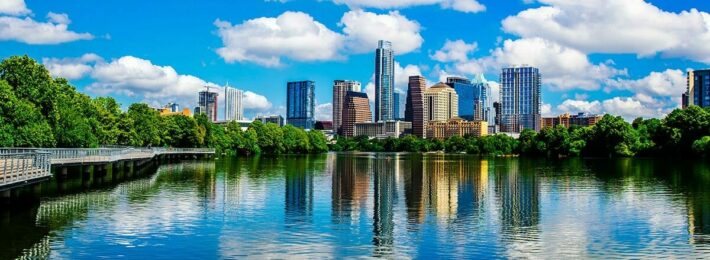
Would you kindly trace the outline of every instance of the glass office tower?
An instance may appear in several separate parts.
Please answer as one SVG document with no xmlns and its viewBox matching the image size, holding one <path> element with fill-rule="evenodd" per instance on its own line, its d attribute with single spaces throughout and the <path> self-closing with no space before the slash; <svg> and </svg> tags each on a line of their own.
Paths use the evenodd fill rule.
<svg viewBox="0 0 710 260">
<path fill-rule="evenodd" d="M 512 68 L 503 68 L 500 76 L 501 88 L 501 131 L 515 133 L 519 133 L 524 129 L 540 130 L 541 112 L 541 78 L 539 69 L 532 67 L 512 67 Z"/>
<path fill-rule="evenodd" d="M 392 47 L 391 42 L 381 40 L 378 44 L 375 57 L 375 121 L 387 121 L 395 119 L 394 104 L 393 91 L 394 93 L 394 53 Z"/>
<path fill-rule="evenodd" d="M 287 82 L 287 124 L 288 124 L 305 129 L 313 129 L 315 123 L 315 119 L 314 115 L 315 111 L 315 83 L 312 81 L 300 81 L 296 82 Z"/>
</svg>

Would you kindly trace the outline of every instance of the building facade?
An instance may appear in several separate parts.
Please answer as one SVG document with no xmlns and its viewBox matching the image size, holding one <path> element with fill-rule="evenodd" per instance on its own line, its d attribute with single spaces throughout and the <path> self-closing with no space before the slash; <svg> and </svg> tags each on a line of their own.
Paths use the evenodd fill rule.
<svg viewBox="0 0 710 260">
<path fill-rule="evenodd" d="M 421 76 L 409 76 L 408 87 L 405 108 L 405 121 L 412 122 L 412 134 L 421 138 L 426 138 L 426 133 L 425 129 L 426 119 L 424 103 L 424 93 L 426 90 L 426 79 Z"/>
<path fill-rule="evenodd" d="M 291 125 L 305 129 L 313 129 L 315 122 L 315 83 L 312 81 L 300 81 L 296 82 L 287 82 L 287 123 Z"/>
<path fill-rule="evenodd" d="M 390 138 L 398 138 L 406 134 L 411 134 L 412 124 L 413 123 L 404 121 L 381 121 L 379 122 L 369 122 L 359 123 L 355 124 L 355 136 L 366 136 L 372 138 L 383 139 Z"/>
<path fill-rule="evenodd" d="M 255 120 L 260 121 L 265 124 L 266 123 L 273 123 L 279 125 L 280 127 L 284 126 L 284 118 L 280 115 L 269 115 L 267 116 L 257 116 L 255 119 Z"/>
<path fill-rule="evenodd" d="M 451 118 L 458 117 L 458 95 L 454 89 L 443 83 L 439 83 L 427 89 L 424 93 L 424 103 L 426 120 L 429 122 L 434 121 L 445 121 Z"/>
<path fill-rule="evenodd" d="M 393 96 L 394 92 L 394 52 L 392 48 L 391 42 L 381 40 L 378 44 L 378 47 L 375 54 L 375 121 L 387 121 L 394 120 L 394 100 Z"/>
<path fill-rule="evenodd" d="M 541 112 L 541 78 L 539 69 L 531 67 L 512 67 L 512 68 L 503 68 L 500 76 L 501 88 L 501 131 L 506 132 L 518 133 L 525 129 L 540 130 Z"/>
<path fill-rule="evenodd" d="M 333 86 L 333 101 L 332 105 L 333 111 L 332 110 L 333 126 L 333 130 L 338 134 L 342 134 L 342 122 L 343 106 L 345 101 L 345 97 L 348 91 L 361 92 L 361 83 L 356 81 L 340 80 L 335 80 Z"/>
<path fill-rule="evenodd" d="M 208 88 L 208 90 L 199 92 L 198 107 L 195 112 L 197 114 L 206 114 L 208 119 L 212 122 L 217 122 L 218 93 L 214 92 L 210 92 Z"/>
<path fill-rule="evenodd" d="M 401 110 L 400 103 L 402 95 L 402 94 L 396 91 L 393 94 L 393 110 L 394 112 L 393 116 L 394 120 L 398 120 L 401 119 L 400 112 Z"/>
<path fill-rule="evenodd" d="M 551 128 L 561 125 L 565 127 L 576 126 L 585 127 L 594 125 L 604 117 L 600 115 L 593 115 L 582 113 L 575 115 L 570 115 L 569 113 L 565 113 L 556 117 L 546 117 L 542 118 L 541 128 Z"/>
<path fill-rule="evenodd" d="M 684 109 L 691 105 L 694 105 L 702 107 L 710 107 L 710 69 L 707 70 L 701 70 L 689 71 L 687 75 L 687 91 L 683 95 L 683 99 L 682 103 Z"/>
<path fill-rule="evenodd" d="M 459 136 L 463 137 L 468 136 L 474 136 L 476 137 L 487 136 L 489 128 L 487 121 L 467 121 L 459 117 L 455 117 L 445 121 L 433 121 L 427 123 L 427 138 L 438 139 L 446 139 L 455 136 Z"/>
<path fill-rule="evenodd" d="M 346 137 L 351 137 L 356 136 L 355 129 L 355 125 L 358 123 L 367 122 L 371 122 L 372 116 L 368 97 L 366 93 L 350 91 L 346 93 L 344 106 L 342 112 L 342 135 Z"/>
<path fill-rule="evenodd" d="M 239 121 L 244 120 L 243 111 L 243 91 L 232 87 L 226 86 L 225 89 L 225 120 L 228 121 L 235 121 L 235 120 Z"/>
</svg>

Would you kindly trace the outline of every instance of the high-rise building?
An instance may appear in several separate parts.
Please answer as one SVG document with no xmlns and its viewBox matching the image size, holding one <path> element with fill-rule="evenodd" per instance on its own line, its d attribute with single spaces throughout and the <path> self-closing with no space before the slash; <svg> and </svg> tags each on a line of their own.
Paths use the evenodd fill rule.
<svg viewBox="0 0 710 260">
<path fill-rule="evenodd" d="M 396 90 L 393 94 L 393 109 L 394 113 L 393 116 L 394 120 L 396 120 L 400 119 L 400 99 L 402 95 L 398 92 Z"/>
<path fill-rule="evenodd" d="M 176 113 L 180 112 L 180 105 L 176 103 L 171 103 L 173 102 L 166 104 L 164 108 L 169 109 L 169 112 L 174 113 Z"/>
<path fill-rule="evenodd" d="M 198 102 L 199 110 L 196 110 L 196 114 L 206 114 L 208 118 L 211 122 L 216 122 L 217 120 L 218 95 L 218 93 L 214 92 L 210 92 L 208 87 L 207 90 L 199 92 L 199 98 Z"/>
<path fill-rule="evenodd" d="M 381 40 L 378 44 L 375 57 L 375 121 L 387 121 L 394 120 L 394 100 L 393 96 L 394 88 L 394 52 L 392 48 L 391 42 Z"/>
<path fill-rule="evenodd" d="M 296 82 L 287 82 L 287 124 L 306 129 L 313 129 L 315 122 L 315 83 L 312 81 L 300 81 Z"/>
<path fill-rule="evenodd" d="M 702 107 L 710 107 L 710 69 L 705 70 L 701 70 L 689 71 L 687 77 L 687 92 L 683 94 L 683 108 L 686 108 L 691 105 L 694 105 Z"/>
<path fill-rule="evenodd" d="M 426 121 L 424 102 L 424 93 L 426 90 L 426 79 L 421 76 L 410 76 L 409 78 L 405 109 L 405 121 L 412 122 L 412 134 L 419 137 L 424 138 L 426 137 L 425 127 Z"/>
<path fill-rule="evenodd" d="M 243 91 L 232 87 L 226 86 L 225 89 L 225 120 L 228 121 L 236 121 L 234 120 L 240 121 L 244 119 L 243 112 Z"/>
<path fill-rule="evenodd" d="M 485 78 L 483 74 L 478 74 L 472 82 L 477 93 L 476 97 L 476 101 L 474 103 L 474 108 L 475 114 L 474 121 L 488 121 L 489 125 L 493 124 L 494 116 L 491 111 L 492 109 L 493 95 L 490 84 Z"/>
<path fill-rule="evenodd" d="M 345 101 L 345 97 L 348 91 L 361 92 L 361 83 L 356 81 L 340 80 L 335 80 L 333 86 L 333 101 L 332 105 L 333 109 L 333 130 L 338 134 L 342 134 L 342 122 L 343 106 Z"/>
<path fill-rule="evenodd" d="M 435 121 L 445 121 L 458 116 L 458 95 L 454 89 L 443 83 L 439 83 L 427 89 L 424 93 L 424 103 L 426 119 L 428 122 Z"/>
<path fill-rule="evenodd" d="M 510 68 L 503 68 L 500 76 L 501 88 L 501 108 L 502 112 L 501 121 L 501 132 L 519 133 L 524 129 L 540 130 L 541 112 L 541 78 L 539 69 L 531 67 L 514 67 Z"/>
<path fill-rule="evenodd" d="M 501 103 L 499 102 L 495 102 L 493 103 L 494 115 L 494 125 L 500 126 L 501 122 L 501 118 L 502 114 L 501 109 Z"/>
<path fill-rule="evenodd" d="M 368 122 L 372 121 L 372 116 L 368 97 L 366 93 L 349 91 L 346 94 L 342 112 L 342 135 L 348 137 L 353 137 L 355 134 L 355 126 L 357 123 Z"/>
</svg>

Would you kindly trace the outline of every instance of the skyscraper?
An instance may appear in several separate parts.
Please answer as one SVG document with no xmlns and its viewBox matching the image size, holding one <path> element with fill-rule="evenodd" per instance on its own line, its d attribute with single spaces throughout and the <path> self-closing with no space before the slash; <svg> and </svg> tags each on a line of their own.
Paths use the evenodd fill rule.
<svg viewBox="0 0 710 260">
<path fill-rule="evenodd" d="M 315 110 L 315 83 L 312 81 L 300 81 L 296 82 L 287 82 L 287 123 L 300 128 L 310 129 L 314 128 L 315 120 L 314 114 Z"/>
<path fill-rule="evenodd" d="M 710 107 L 710 69 L 706 70 L 697 70 L 688 72 L 687 81 L 687 92 L 683 96 L 683 108 L 686 108 L 691 105 L 694 105 L 702 107 Z"/>
<path fill-rule="evenodd" d="M 454 89 L 443 83 L 439 83 L 424 91 L 424 103 L 426 118 L 427 121 L 445 121 L 458 116 L 458 95 Z"/>
<path fill-rule="evenodd" d="M 390 42 L 381 40 L 378 44 L 375 57 L 375 121 L 385 121 L 394 120 L 394 100 L 393 96 L 394 86 L 394 53 Z"/>
<path fill-rule="evenodd" d="M 244 91 L 227 86 L 225 88 L 225 120 L 228 121 L 243 120 L 243 92 Z"/>
<path fill-rule="evenodd" d="M 514 67 L 510 68 L 504 68 L 500 76 L 501 88 L 501 108 L 502 112 L 501 121 L 501 131 L 508 132 L 518 133 L 525 129 L 540 130 L 541 110 L 540 111 L 541 103 L 541 78 L 539 69 L 531 67 Z"/>
<path fill-rule="evenodd" d="M 492 108 L 492 98 L 491 87 L 489 83 L 485 78 L 483 74 L 478 74 L 472 82 L 477 93 L 476 98 L 476 102 L 474 102 L 474 106 L 475 116 L 474 120 L 479 121 L 487 121 L 491 124 L 493 124 L 494 116 L 491 112 Z"/>
<path fill-rule="evenodd" d="M 198 105 L 199 109 L 196 114 L 200 113 L 201 114 L 206 114 L 209 120 L 213 122 L 217 121 L 218 93 L 214 92 L 210 92 L 209 87 L 207 87 L 207 90 L 199 92 L 199 96 Z"/>
<path fill-rule="evenodd" d="M 478 89 L 473 85 L 471 81 L 465 78 L 457 77 L 448 77 L 446 84 L 455 90 L 458 95 L 458 107 L 459 117 L 471 121 L 475 119 L 477 114 L 475 108 L 481 105 L 477 106 L 479 93 Z"/>
<path fill-rule="evenodd" d="M 342 111 L 342 134 L 347 137 L 351 137 L 354 136 L 355 130 L 355 126 L 357 123 L 368 122 L 372 120 L 372 115 L 370 109 L 369 100 L 367 94 L 361 92 L 347 91 Z"/>
<path fill-rule="evenodd" d="M 425 130 L 426 120 L 424 104 L 424 92 L 426 89 L 426 79 L 421 76 L 410 76 L 409 78 L 405 109 L 405 121 L 408 121 L 412 123 L 412 134 L 425 139 Z"/>
<path fill-rule="evenodd" d="M 400 119 L 400 101 L 402 94 L 396 91 L 394 91 L 393 94 L 393 109 L 394 113 L 393 116 L 394 120 L 396 120 Z"/>
<path fill-rule="evenodd" d="M 332 103 L 333 111 L 333 125 L 334 131 L 338 134 L 342 134 L 342 122 L 343 108 L 345 100 L 345 97 L 348 91 L 361 92 L 361 83 L 356 81 L 335 80 L 333 86 L 333 105 Z"/>
</svg>

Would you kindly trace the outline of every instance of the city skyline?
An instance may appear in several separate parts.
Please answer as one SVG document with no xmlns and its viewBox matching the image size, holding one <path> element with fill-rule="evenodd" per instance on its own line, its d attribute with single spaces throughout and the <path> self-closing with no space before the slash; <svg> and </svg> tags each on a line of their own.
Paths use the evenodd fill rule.
<svg viewBox="0 0 710 260">
<path fill-rule="evenodd" d="M 618 114 L 629 120 L 636 116 L 661 117 L 671 109 L 680 107 L 682 94 L 686 87 L 686 69 L 706 69 L 710 60 L 710 50 L 702 44 L 708 36 L 707 14 L 710 4 L 702 1 L 627 1 L 595 0 L 587 4 L 550 0 L 504 2 L 478 0 L 479 9 L 463 9 L 441 4 L 422 4 L 412 1 L 374 6 L 351 0 L 334 3 L 330 1 L 216 1 L 208 5 L 175 1 L 169 14 L 161 10 L 162 6 L 138 1 L 103 3 L 99 7 L 89 4 L 11 0 L 19 4 L 0 8 L 4 29 L 0 31 L 1 57 L 27 54 L 45 64 L 55 76 L 65 77 L 82 92 L 94 96 L 111 95 L 126 107 L 133 102 L 146 102 L 155 107 L 172 102 L 188 108 L 198 105 L 195 93 L 205 85 L 217 87 L 230 81 L 244 91 L 245 116 L 250 119 L 259 114 L 285 114 L 286 98 L 281 88 L 285 82 L 307 78 L 322 86 L 337 79 L 359 80 L 373 100 L 372 55 L 379 39 L 391 40 L 397 57 L 395 67 L 395 91 L 406 92 L 407 76 L 422 74 L 431 82 L 443 82 L 446 76 L 462 76 L 472 80 L 480 72 L 493 81 L 495 90 L 500 68 L 515 65 L 537 66 L 543 75 L 541 108 L 543 116 L 582 112 Z M 294 39 L 279 34 L 251 35 L 258 26 L 269 24 L 280 26 L 285 20 L 298 25 L 310 45 L 297 49 Z M 332 94 L 323 86 L 316 93 L 316 119 L 329 120 L 332 113 Z M 266 40 L 262 45 L 252 42 L 237 43 L 246 35 Z M 451 23 L 476 25 L 473 34 L 467 26 L 451 28 Z M 161 22 L 145 21 L 146 14 L 155 15 Z M 449 18 L 447 22 L 431 21 L 430 16 Z M 116 17 L 124 8 L 133 7 L 124 17 Z M 46 26 L 50 33 L 35 33 L 42 26 Z M 278 48 L 268 44 L 277 40 L 284 44 Z M 555 15 L 541 16 L 546 10 L 555 10 Z M 235 9 L 248 9 L 253 12 L 229 12 Z M 583 25 L 592 22 L 600 26 L 592 28 Z M 627 17 L 624 24 L 613 17 Z M 654 20 L 664 21 L 660 23 L 647 23 Z"/>
</svg>

